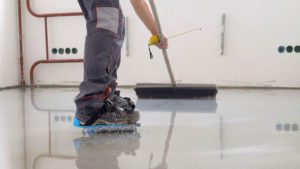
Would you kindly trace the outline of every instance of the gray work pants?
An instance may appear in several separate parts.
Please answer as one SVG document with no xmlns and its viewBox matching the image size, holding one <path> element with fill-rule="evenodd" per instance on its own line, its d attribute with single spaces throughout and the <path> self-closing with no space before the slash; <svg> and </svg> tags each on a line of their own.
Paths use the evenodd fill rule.
<svg viewBox="0 0 300 169">
<path fill-rule="evenodd" d="M 116 87 L 117 71 L 120 63 L 121 49 L 123 44 L 125 31 L 125 20 L 120 5 L 119 0 L 78 0 L 86 21 L 87 35 L 86 35 L 84 55 L 84 79 L 80 85 L 80 93 L 76 96 L 75 101 L 77 109 L 78 110 L 88 106 L 98 108 L 103 107 L 103 102 L 110 88 L 113 93 Z"/>
</svg>

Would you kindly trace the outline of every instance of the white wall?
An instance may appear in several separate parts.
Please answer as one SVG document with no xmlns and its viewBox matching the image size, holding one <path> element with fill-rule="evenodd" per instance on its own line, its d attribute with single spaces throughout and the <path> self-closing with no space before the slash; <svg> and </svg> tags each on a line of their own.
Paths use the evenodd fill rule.
<svg viewBox="0 0 300 169">
<path fill-rule="evenodd" d="M 18 27 L 17 22 L 18 24 L 17 15 L 17 1 L 15 0 L 11 0 L 7 1 L 0 1 L 0 88 L 3 87 L 14 86 L 19 84 L 19 62 L 18 58 L 19 58 L 18 35 Z"/>
<path fill-rule="evenodd" d="M 22 101 L 22 95 L 20 90 L 9 90 L 5 91 L 1 91 L 0 96 L 0 106 L 1 110 L 0 117 L 1 115 L 0 122 L 0 150 L 1 148 L 0 155 L 0 164 L 1 168 L 12 169 L 26 169 L 25 165 L 24 154 L 25 147 L 23 127 L 24 127 L 23 122 Z M 12 120 L 14 123 L 13 128 L 11 124 Z"/>
<path fill-rule="evenodd" d="M 300 87 L 300 69 L 299 65 L 300 59 L 300 54 L 294 52 L 290 54 L 279 54 L 277 48 L 281 45 L 300 45 L 299 28 L 300 24 L 298 20 L 300 2 L 292 0 L 283 1 L 279 0 L 255 0 L 251 1 L 229 0 L 173 0 L 171 4 L 169 1 L 156 1 L 159 11 L 163 28 L 167 36 L 179 33 L 201 26 L 203 30 L 170 40 L 169 54 L 175 76 L 177 80 L 183 83 L 215 83 L 222 86 L 262 86 L 285 87 Z M 147 46 L 149 34 L 134 13 L 128 0 L 122 0 L 123 9 L 129 20 L 129 56 L 125 56 L 126 50 L 124 45 L 122 63 L 119 73 L 119 85 L 133 85 L 139 82 L 170 82 L 160 51 L 152 47 L 155 59 L 150 61 Z M 75 55 L 54 55 L 50 54 L 50 58 L 82 58 L 85 29 L 83 17 L 68 17 L 64 18 L 49 18 L 50 52 L 53 47 L 79 47 L 79 53 Z M 36 61 L 45 58 L 43 19 L 35 18 L 26 11 L 25 23 L 26 21 L 25 32 L 26 79 L 27 83 L 30 66 Z M 82 64 L 62 64 L 48 66 L 42 65 L 37 68 L 35 73 L 36 83 L 41 84 L 78 84 L 82 77 Z M 48 0 L 31 0 L 34 11 L 42 13 L 51 12 L 80 11 L 76 1 L 63 0 L 58 3 Z M 222 31 L 221 20 L 223 12 L 227 15 L 226 32 L 225 55 L 220 55 L 221 29 Z"/>
</svg>

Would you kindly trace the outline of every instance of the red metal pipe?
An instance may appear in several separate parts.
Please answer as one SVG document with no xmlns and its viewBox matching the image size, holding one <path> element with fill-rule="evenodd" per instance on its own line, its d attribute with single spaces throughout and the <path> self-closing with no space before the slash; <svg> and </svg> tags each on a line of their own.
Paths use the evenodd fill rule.
<svg viewBox="0 0 300 169">
<path fill-rule="evenodd" d="M 36 67 L 40 64 L 49 64 L 64 63 L 76 63 L 83 62 L 83 59 L 61 59 L 57 60 L 40 60 L 36 62 L 31 66 L 30 73 L 30 84 L 33 88 L 34 84 L 34 71 Z"/>
<path fill-rule="evenodd" d="M 30 85 L 33 86 L 34 86 L 34 71 L 36 67 L 40 64 L 46 64 L 65 63 L 74 63 L 83 62 L 83 59 L 62 59 L 50 60 L 49 57 L 49 51 L 48 32 L 48 17 L 60 17 L 75 16 L 79 16 L 83 14 L 80 12 L 59 13 L 51 13 L 41 14 L 37 13 L 32 9 L 31 5 L 30 0 L 26 0 L 26 3 L 27 9 L 31 15 L 35 16 L 33 17 L 44 18 L 45 37 L 46 53 L 46 60 L 40 60 L 36 62 L 31 66 L 30 71 Z M 23 51 L 22 53 L 22 71 L 23 69 Z M 22 32 L 22 28 L 21 26 L 21 30 Z M 22 0 L 17 0 L 20 1 Z"/>
<path fill-rule="evenodd" d="M 45 41 L 46 55 L 46 59 L 49 60 L 49 51 L 48 36 L 48 21 L 46 16 L 44 19 L 45 34 Z"/>
<path fill-rule="evenodd" d="M 26 0 L 26 2 L 27 8 L 30 14 L 36 17 L 40 17 L 38 18 L 45 17 L 57 17 L 72 16 L 78 16 L 83 14 L 81 12 L 77 12 L 63 13 L 52 13 L 40 14 L 35 12 L 31 7 L 31 5 L 30 0 Z"/>
<path fill-rule="evenodd" d="M 22 35 L 23 37 L 22 28 L 22 13 L 21 0 L 18 0 L 18 18 L 19 34 L 19 55 L 20 53 L 19 59 L 20 69 L 19 67 L 20 73 L 20 83 L 21 87 L 24 87 L 25 86 L 24 71 L 24 64 L 23 47 L 23 40 Z"/>
</svg>

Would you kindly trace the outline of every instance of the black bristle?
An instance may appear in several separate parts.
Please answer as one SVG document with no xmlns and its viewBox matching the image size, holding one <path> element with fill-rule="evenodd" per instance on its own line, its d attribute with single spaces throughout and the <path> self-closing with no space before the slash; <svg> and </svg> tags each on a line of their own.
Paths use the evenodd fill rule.
<svg viewBox="0 0 300 169">
<path fill-rule="evenodd" d="M 214 85 L 193 85 L 189 84 L 189 85 L 182 84 L 175 86 L 177 87 L 172 87 L 171 85 L 165 84 L 137 84 L 136 88 L 135 89 L 137 96 L 142 99 L 190 99 L 211 98 L 215 98 L 217 94 L 218 91 L 216 86 Z"/>
</svg>

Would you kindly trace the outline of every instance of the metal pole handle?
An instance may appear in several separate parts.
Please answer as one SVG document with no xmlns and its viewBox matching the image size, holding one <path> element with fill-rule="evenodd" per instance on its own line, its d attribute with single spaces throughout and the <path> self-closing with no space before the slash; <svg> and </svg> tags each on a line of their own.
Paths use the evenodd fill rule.
<svg viewBox="0 0 300 169">
<path fill-rule="evenodd" d="M 159 36 L 158 34 L 160 40 L 162 41 L 164 40 L 164 36 L 162 32 L 162 30 L 159 19 L 157 10 L 155 5 L 154 0 L 149 0 L 153 14 L 156 24 L 158 32 Z M 172 69 L 170 63 L 168 56 L 167 51 L 166 49 L 162 49 L 163 54 L 164 58 L 167 68 L 171 82 L 172 86 L 175 87 L 176 87 L 176 83 Z"/>
</svg>

